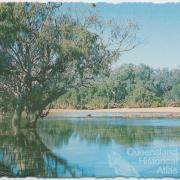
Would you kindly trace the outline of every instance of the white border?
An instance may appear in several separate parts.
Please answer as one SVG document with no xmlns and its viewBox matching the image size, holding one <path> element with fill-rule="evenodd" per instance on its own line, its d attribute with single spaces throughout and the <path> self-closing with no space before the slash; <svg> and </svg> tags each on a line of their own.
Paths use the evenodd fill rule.
<svg viewBox="0 0 180 180">
<path fill-rule="evenodd" d="M 180 3 L 180 0 L 0 0 L 0 3 L 5 2 L 75 2 L 92 3 L 96 3 L 100 2 L 116 4 L 123 3 L 151 3 L 155 4 L 172 3 Z M 97 179 L 106 180 L 111 180 L 109 179 L 116 180 L 139 180 L 137 179 L 144 180 L 160 180 L 164 179 L 169 180 L 175 180 L 177 179 L 172 177 L 170 178 L 165 177 L 163 178 L 132 178 L 119 177 L 115 178 L 99 178 Z M 43 180 L 45 179 L 43 178 L 36 178 L 29 177 L 25 178 L 10 178 L 11 179 L 20 180 L 24 179 L 29 180 Z M 73 180 L 77 180 L 80 178 L 44 178 L 46 179 L 52 180 L 63 179 Z M 94 177 L 90 178 L 81 178 L 79 179 L 86 180 L 98 180 Z M 7 177 L 2 177 L 1 180 L 8 180 L 9 178 Z"/>
<path fill-rule="evenodd" d="M 36 178 L 32 177 L 22 178 L 11 178 L 4 177 L 0 178 L 2 180 L 10 180 L 8 179 L 21 180 L 25 179 L 28 180 L 62 180 L 60 179 L 65 180 L 80 180 L 78 179 L 83 180 L 165 180 L 163 179 L 170 180 L 176 180 L 176 178 L 165 178 L 167 177 L 161 178 L 127 178 L 123 177 L 109 178 L 94 178 L 96 177 L 90 178 Z"/>
<path fill-rule="evenodd" d="M 75 2 L 92 3 L 96 3 L 100 2 L 109 3 L 115 4 L 124 3 L 151 3 L 155 4 L 172 3 L 180 3 L 180 0 L 0 0 L 0 4 L 2 2 Z"/>
</svg>

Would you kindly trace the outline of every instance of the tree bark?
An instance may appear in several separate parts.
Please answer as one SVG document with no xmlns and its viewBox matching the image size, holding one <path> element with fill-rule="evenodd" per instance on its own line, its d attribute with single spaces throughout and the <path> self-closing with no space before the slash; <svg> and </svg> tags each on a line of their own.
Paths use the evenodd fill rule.
<svg viewBox="0 0 180 180">
<path fill-rule="evenodd" d="M 31 110 L 27 112 L 27 113 L 28 127 L 33 128 L 35 128 L 37 121 L 39 117 L 39 112 L 37 111 L 33 111 Z"/>
<path fill-rule="evenodd" d="M 12 122 L 12 126 L 13 132 L 16 136 L 20 130 L 21 126 L 21 121 L 22 107 L 21 109 L 19 105 L 17 105 L 13 115 Z"/>
<path fill-rule="evenodd" d="M 12 120 L 12 128 L 13 132 L 15 135 L 19 133 L 20 132 L 21 124 L 21 117 L 24 105 L 24 101 L 22 96 L 19 96 L 17 99 L 17 101 L 16 108 L 15 108 Z"/>
</svg>

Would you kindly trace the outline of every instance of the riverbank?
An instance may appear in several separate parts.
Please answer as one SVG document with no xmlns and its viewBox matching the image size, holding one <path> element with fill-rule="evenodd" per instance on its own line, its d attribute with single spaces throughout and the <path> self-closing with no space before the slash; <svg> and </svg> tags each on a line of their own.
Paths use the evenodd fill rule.
<svg viewBox="0 0 180 180">
<path fill-rule="evenodd" d="M 87 110 L 71 109 L 51 109 L 50 112 L 118 112 L 125 113 L 123 112 L 129 113 L 133 112 L 146 113 L 180 113 L 180 107 L 158 107 L 154 108 L 121 108 L 107 109 L 103 109 Z"/>
<path fill-rule="evenodd" d="M 180 118 L 180 107 L 159 107 L 155 108 L 122 108 L 108 109 L 104 109 L 86 110 L 66 109 L 51 109 L 50 112 L 49 116 L 52 117 L 90 117 L 97 116 L 101 117 L 108 116 L 123 117 L 132 118 L 137 117 L 135 118 L 154 117 L 171 117 Z"/>
</svg>

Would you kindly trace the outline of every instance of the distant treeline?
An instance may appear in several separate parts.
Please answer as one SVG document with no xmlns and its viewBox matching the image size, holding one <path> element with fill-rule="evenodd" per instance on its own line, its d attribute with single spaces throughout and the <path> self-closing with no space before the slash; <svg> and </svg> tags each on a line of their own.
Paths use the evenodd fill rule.
<svg viewBox="0 0 180 180">
<path fill-rule="evenodd" d="M 142 64 L 137 66 L 132 64 L 125 64 L 117 69 L 112 71 L 109 77 L 98 77 L 91 87 L 82 87 L 77 90 L 73 89 L 58 99 L 53 103 L 53 108 L 63 108 L 86 109 L 110 108 L 123 107 L 148 107 L 171 106 L 180 106 L 180 68 L 175 69 L 171 70 L 167 69 L 153 69 L 146 65 Z"/>
</svg>

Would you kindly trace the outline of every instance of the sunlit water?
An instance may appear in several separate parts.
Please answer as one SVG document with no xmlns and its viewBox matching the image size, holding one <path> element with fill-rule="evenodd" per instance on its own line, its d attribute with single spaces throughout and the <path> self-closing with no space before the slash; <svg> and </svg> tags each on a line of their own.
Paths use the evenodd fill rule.
<svg viewBox="0 0 180 180">
<path fill-rule="evenodd" d="M 50 119 L 39 121 L 36 131 L 24 131 L 17 138 L 5 133 L 5 129 L 0 137 L 0 175 L 9 174 L 9 176 L 24 176 L 47 177 L 115 177 L 119 176 L 132 177 L 168 177 L 166 176 L 180 177 L 180 119 L 159 118 L 147 119 L 129 119 L 114 117 L 90 117 L 82 118 L 65 117 L 54 120 Z"/>
</svg>

